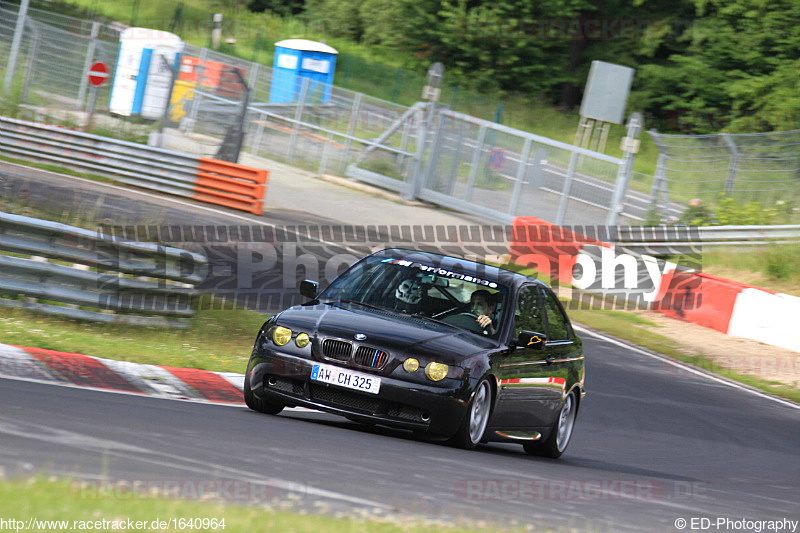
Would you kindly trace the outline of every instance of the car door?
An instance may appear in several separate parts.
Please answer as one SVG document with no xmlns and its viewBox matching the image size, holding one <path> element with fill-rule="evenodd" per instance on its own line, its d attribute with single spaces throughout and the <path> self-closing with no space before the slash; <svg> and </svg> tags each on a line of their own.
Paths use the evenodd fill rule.
<svg viewBox="0 0 800 533">
<path fill-rule="evenodd" d="M 554 313 L 543 287 L 532 284 L 521 287 L 517 297 L 510 353 L 499 358 L 495 370 L 498 377 L 498 403 L 491 425 L 501 428 L 539 428 L 551 425 L 560 407 L 568 370 L 562 359 L 564 354 L 568 352 L 569 336 L 570 327 Z M 537 333 L 547 339 L 542 344 L 534 342 L 521 346 L 515 345 L 522 331 Z M 550 330 L 555 337 L 552 343 L 548 337 Z"/>
<path fill-rule="evenodd" d="M 559 401 L 556 410 L 560 409 L 560 402 L 572 385 L 583 379 L 583 350 L 581 340 L 575 335 L 570 322 L 562 306 L 553 292 L 548 287 L 542 287 L 541 291 L 546 325 L 547 345 L 545 349 L 547 362 L 549 366 L 553 389 L 560 393 Z"/>
</svg>

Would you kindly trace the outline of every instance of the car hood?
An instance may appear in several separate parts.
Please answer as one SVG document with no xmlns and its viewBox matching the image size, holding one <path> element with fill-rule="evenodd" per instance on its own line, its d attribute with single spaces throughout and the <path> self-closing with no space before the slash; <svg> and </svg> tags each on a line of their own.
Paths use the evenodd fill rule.
<svg viewBox="0 0 800 533">
<path fill-rule="evenodd" d="M 421 317 L 401 314 L 386 310 L 364 307 L 357 304 L 331 303 L 311 306 L 295 306 L 281 313 L 276 317 L 276 323 L 296 331 L 305 331 L 312 337 L 316 335 L 321 338 L 337 338 L 375 347 L 397 354 L 402 353 L 424 355 L 452 355 L 460 358 L 496 346 L 496 342 L 490 339 L 484 339 L 473 333 L 445 324 L 438 323 Z M 355 339 L 356 334 L 366 335 L 366 339 Z"/>
</svg>

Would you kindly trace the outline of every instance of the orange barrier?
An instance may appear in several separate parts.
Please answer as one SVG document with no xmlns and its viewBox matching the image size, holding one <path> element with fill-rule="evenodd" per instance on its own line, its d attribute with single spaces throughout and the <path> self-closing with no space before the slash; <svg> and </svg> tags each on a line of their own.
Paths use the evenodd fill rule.
<svg viewBox="0 0 800 533">
<path fill-rule="evenodd" d="M 249 212 L 258 215 L 263 214 L 263 202 L 268 176 L 268 171 L 264 170 L 210 158 L 199 158 L 199 163 L 194 190 L 193 199 Z"/>
<path fill-rule="evenodd" d="M 536 217 L 516 217 L 513 222 L 510 249 L 511 256 L 516 263 L 532 267 L 538 271 L 567 284 L 571 283 L 573 271 L 578 255 L 584 245 L 590 244 L 606 246 L 610 245 L 595 239 L 556 225 Z"/>
<path fill-rule="evenodd" d="M 190 56 L 182 56 L 178 77 L 178 81 L 198 83 L 203 86 L 212 88 L 217 95 L 232 98 L 241 98 L 243 94 L 243 89 L 236 76 L 230 70 L 237 67 L 245 78 L 247 74 L 247 70 L 240 66 L 235 66 L 211 60 L 202 61 L 198 58 Z"/>
</svg>

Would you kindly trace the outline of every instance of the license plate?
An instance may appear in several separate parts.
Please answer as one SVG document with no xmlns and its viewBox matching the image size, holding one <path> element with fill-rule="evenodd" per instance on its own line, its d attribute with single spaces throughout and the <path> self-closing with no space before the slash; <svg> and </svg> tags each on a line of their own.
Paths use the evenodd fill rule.
<svg viewBox="0 0 800 533">
<path fill-rule="evenodd" d="M 374 394 L 378 394 L 380 388 L 381 378 L 347 370 L 338 367 L 320 364 L 314 364 L 312 368 L 311 379 L 313 380 Z"/>
</svg>

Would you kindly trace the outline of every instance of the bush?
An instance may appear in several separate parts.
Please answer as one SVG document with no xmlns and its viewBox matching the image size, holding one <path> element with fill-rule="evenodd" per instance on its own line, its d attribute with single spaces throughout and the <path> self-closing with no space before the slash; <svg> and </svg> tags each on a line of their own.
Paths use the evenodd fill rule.
<svg viewBox="0 0 800 533">
<path fill-rule="evenodd" d="M 775 206 L 766 206 L 758 202 L 739 203 L 733 196 L 722 193 L 716 203 L 708 206 L 703 205 L 699 199 L 692 199 L 680 218 L 678 222 L 691 226 L 740 225 L 766 225 L 787 222 L 793 213 L 792 207 L 784 201 L 778 201 Z"/>
<path fill-rule="evenodd" d="M 705 206 L 700 203 L 700 200 L 694 199 L 689 203 L 688 208 L 683 212 L 680 218 L 680 223 L 691 226 L 706 226 L 714 224 L 714 214 Z"/>
</svg>

